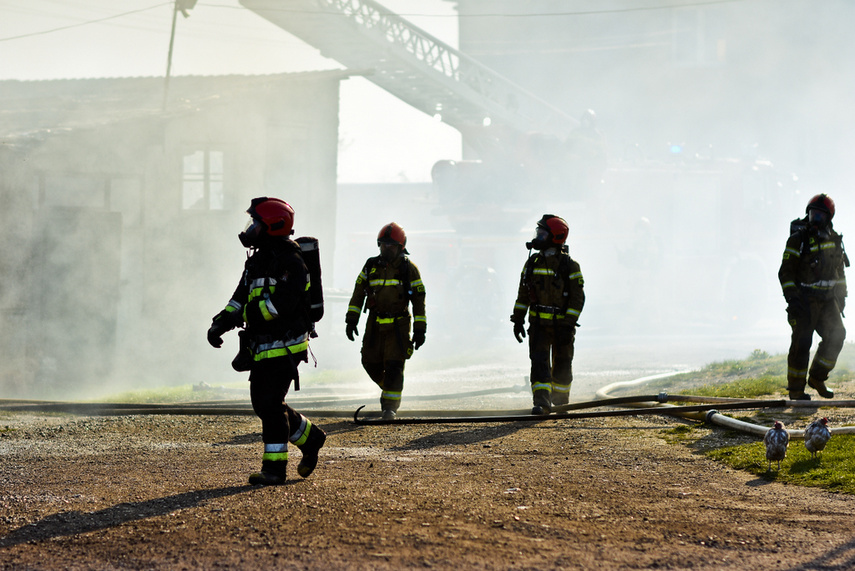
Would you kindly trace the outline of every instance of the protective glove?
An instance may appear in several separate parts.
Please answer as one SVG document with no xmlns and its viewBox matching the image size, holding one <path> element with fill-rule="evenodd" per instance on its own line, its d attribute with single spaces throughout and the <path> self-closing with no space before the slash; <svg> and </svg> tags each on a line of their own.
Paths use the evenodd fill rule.
<svg viewBox="0 0 855 571">
<path fill-rule="evenodd" d="M 350 341 L 354 341 L 354 335 L 358 336 L 359 335 L 356 324 L 346 323 L 346 336 Z"/>
<path fill-rule="evenodd" d="M 522 343 L 526 335 L 523 323 L 519 322 L 514 322 L 514 335 L 519 343 Z"/>
<path fill-rule="evenodd" d="M 225 332 L 222 327 L 218 323 L 214 323 L 207 332 L 207 339 L 210 345 L 216 348 L 220 348 L 223 344 L 223 340 L 221 335 Z"/>
<path fill-rule="evenodd" d="M 417 350 L 424 344 L 425 340 L 425 331 L 414 331 L 413 336 L 414 349 Z"/>
</svg>

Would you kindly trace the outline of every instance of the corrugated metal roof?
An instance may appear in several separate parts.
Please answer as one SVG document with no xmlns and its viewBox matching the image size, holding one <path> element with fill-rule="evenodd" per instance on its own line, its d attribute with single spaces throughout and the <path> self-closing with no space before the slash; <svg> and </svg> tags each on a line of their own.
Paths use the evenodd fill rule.
<svg viewBox="0 0 855 571">
<path fill-rule="evenodd" d="M 37 80 L 33 81 L 9 80 L 0 81 L 0 139 L 7 142 L 24 138 L 41 138 L 49 133 L 150 118 L 164 118 L 193 112 L 209 103 L 219 103 L 262 88 L 274 88 L 300 82 L 339 81 L 365 72 L 341 69 L 321 71 L 260 75 L 178 76 L 170 78 L 166 110 L 163 106 L 165 77 L 147 77 Z"/>
</svg>

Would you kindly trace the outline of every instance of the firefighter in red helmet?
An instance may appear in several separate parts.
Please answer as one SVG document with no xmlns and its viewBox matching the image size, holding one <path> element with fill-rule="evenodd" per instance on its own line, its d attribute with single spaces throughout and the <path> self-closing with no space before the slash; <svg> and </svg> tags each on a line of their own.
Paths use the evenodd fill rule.
<svg viewBox="0 0 855 571">
<path fill-rule="evenodd" d="M 353 293 L 346 314 L 346 334 L 349 340 L 354 341 L 361 312 L 368 312 L 362 343 L 362 365 L 369 376 L 381 389 L 380 403 L 384 420 L 393 420 L 400 406 L 404 380 L 405 361 L 424 344 L 427 324 L 425 313 L 425 290 L 418 267 L 409 259 L 406 247 L 407 238 L 404 229 L 394 221 L 382 227 L 376 240 L 381 254 L 368 259 L 357 277 Z M 412 339 L 409 337 L 412 319 Z M 408 311 L 412 303 L 412 317 Z"/>
<path fill-rule="evenodd" d="M 811 400 L 805 392 L 806 384 L 824 398 L 833 398 L 834 394 L 825 384 L 843 346 L 846 334 L 842 319 L 847 293 L 844 268 L 849 266 L 841 235 L 834 231 L 832 224 L 835 208 L 833 200 L 825 194 L 819 194 L 810 199 L 806 208 L 806 217 L 791 222 L 791 235 L 787 241 L 778 275 L 787 305 L 787 313 L 792 332 L 788 358 L 787 382 L 790 400 Z M 810 352 L 814 331 L 821 339 L 810 367 Z"/>
<path fill-rule="evenodd" d="M 526 335 L 524 324 L 527 311 L 529 316 L 529 354 L 531 362 L 530 378 L 533 400 L 532 414 L 549 414 L 553 406 L 568 404 L 572 378 L 572 361 L 574 354 L 575 331 L 585 300 L 583 277 L 578 263 L 569 256 L 569 250 L 566 244 L 569 228 L 565 220 L 552 214 L 546 214 L 538 221 L 534 239 L 526 244 L 530 254 L 522 271 L 517 297 L 511 317 L 517 341 L 521 343 Z"/>
<path fill-rule="evenodd" d="M 245 264 L 243 274 L 227 306 L 215 316 L 207 334 L 209 343 L 216 348 L 222 347 L 222 335 L 230 330 L 244 326 L 241 332 L 241 350 L 232 365 L 238 371 L 249 371 L 250 393 L 253 410 L 261 420 L 264 449 L 260 472 L 249 475 L 249 484 L 276 485 L 285 483 L 289 442 L 301 450 L 302 456 L 297 468 L 300 477 L 308 477 L 317 465 L 319 451 L 327 439 L 324 431 L 284 402 L 291 383 L 299 383 L 298 364 L 307 360 L 309 334 L 312 324 L 306 310 L 310 278 L 298 244 L 289 238 L 293 232 L 294 210 L 287 202 L 276 198 L 259 197 L 252 200 L 249 210 L 250 219 L 244 231 L 239 234 L 240 242 L 252 252 Z"/>
</svg>

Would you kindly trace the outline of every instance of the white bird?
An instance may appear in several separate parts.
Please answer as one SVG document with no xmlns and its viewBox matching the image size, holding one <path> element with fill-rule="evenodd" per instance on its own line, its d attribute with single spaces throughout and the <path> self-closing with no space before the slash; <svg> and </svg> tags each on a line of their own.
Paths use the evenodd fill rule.
<svg viewBox="0 0 855 571">
<path fill-rule="evenodd" d="M 827 427 L 828 419 L 824 417 L 823 418 L 815 420 L 809 424 L 804 433 L 804 442 L 805 446 L 810 453 L 813 459 L 817 458 L 817 453 L 824 449 L 832 434 Z"/>
<path fill-rule="evenodd" d="M 771 464 L 774 460 L 778 462 L 778 470 L 780 470 L 781 462 L 785 457 L 789 441 L 789 433 L 784 429 L 783 425 L 780 421 L 776 421 L 773 428 L 767 431 L 764 437 L 763 441 L 766 447 L 766 457 L 769 462 L 769 470 L 771 470 Z"/>
</svg>

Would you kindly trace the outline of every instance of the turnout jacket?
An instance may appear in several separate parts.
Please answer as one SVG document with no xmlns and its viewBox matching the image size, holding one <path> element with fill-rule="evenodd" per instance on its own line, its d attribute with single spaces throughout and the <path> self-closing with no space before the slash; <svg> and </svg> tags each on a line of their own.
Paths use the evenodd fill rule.
<svg viewBox="0 0 855 571">
<path fill-rule="evenodd" d="M 785 299 L 790 300 L 794 297 L 803 294 L 823 300 L 834 299 L 841 303 L 847 295 L 847 287 L 843 268 L 849 264 L 843 247 L 842 236 L 835 232 L 829 223 L 827 230 L 819 231 L 807 228 L 804 220 L 804 226 L 798 227 L 787 241 L 778 275 Z"/>
<path fill-rule="evenodd" d="M 255 250 L 245 263 L 243 275 L 224 311 L 230 314 L 232 323 L 245 323 L 249 346 L 254 361 L 302 353 L 301 358 L 305 360 L 311 323 L 308 316 L 308 291 L 310 284 L 310 275 L 300 253 L 300 246 L 294 241 L 283 238 L 273 238 Z"/>
<path fill-rule="evenodd" d="M 530 324 L 547 324 L 575 326 L 583 308 L 585 300 L 584 281 L 579 264 L 565 252 L 554 249 L 540 251 L 530 256 L 523 268 L 520 280 L 517 298 L 510 321 L 517 323 L 522 323 L 528 310 Z"/>
<path fill-rule="evenodd" d="M 369 314 L 368 319 L 374 319 L 380 325 L 394 324 L 397 319 L 410 317 L 408 304 L 412 303 L 413 331 L 426 331 L 425 290 L 418 267 L 405 255 L 402 255 L 389 263 L 380 256 L 369 258 L 357 278 L 352 296 L 349 303 L 345 319 L 348 324 L 357 325 L 364 304 Z"/>
</svg>

